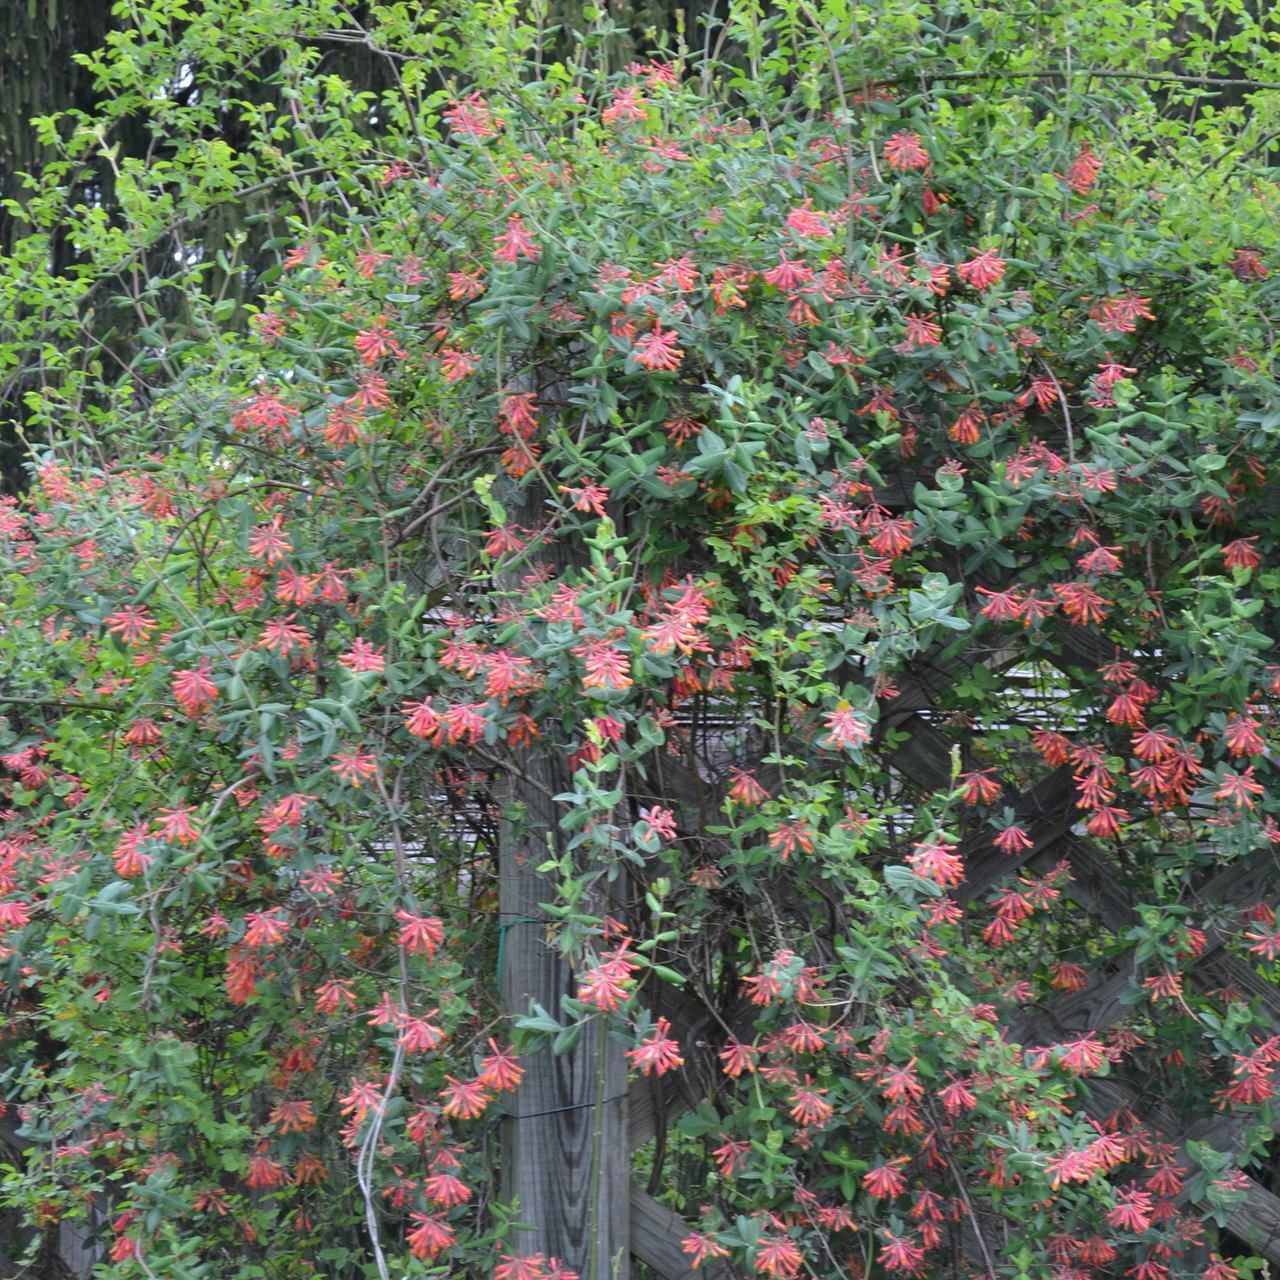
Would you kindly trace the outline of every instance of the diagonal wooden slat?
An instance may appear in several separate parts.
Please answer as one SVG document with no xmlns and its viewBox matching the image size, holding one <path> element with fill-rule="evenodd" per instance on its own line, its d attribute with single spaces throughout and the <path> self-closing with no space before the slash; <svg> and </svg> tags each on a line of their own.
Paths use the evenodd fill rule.
<svg viewBox="0 0 1280 1280">
<path fill-rule="evenodd" d="M 1063 768 L 1054 771 L 1019 795 L 1011 797 L 1004 803 L 1013 809 L 1017 823 L 1025 830 L 1033 842 L 1033 847 L 1021 855 L 1009 856 L 993 846 L 993 829 L 985 827 L 964 840 L 957 851 L 965 861 L 966 877 L 957 894 L 960 901 L 971 901 L 1028 860 L 1045 851 L 1066 835 L 1079 818 L 1075 805 L 1076 789 L 1070 770 Z"/>
<path fill-rule="evenodd" d="M 1010 1025 L 1011 1036 L 1020 1043 L 1036 1044 L 1106 1029 L 1125 1014 L 1130 1007 L 1119 999 L 1133 984 L 1134 965 L 1127 955 L 1120 956 L 1114 973 L 1096 972 L 1085 989 L 1056 997 L 1050 1004 Z M 1226 935 L 1212 928 L 1207 931 L 1206 942 L 1192 969 L 1208 987 L 1225 986 L 1230 978 L 1245 991 L 1263 996 L 1273 1005 L 1280 1028 L 1280 995 L 1247 967 L 1223 952 Z M 1204 885 L 1197 896 L 1203 902 L 1229 906 L 1255 901 L 1264 894 L 1269 877 L 1275 873 L 1269 859 L 1257 854 L 1253 860 L 1227 868 Z"/>
<path fill-rule="evenodd" d="M 1044 874 L 1061 859 L 1067 861 L 1073 878 L 1066 890 L 1069 897 L 1086 911 L 1098 918 L 1112 931 L 1116 932 L 1135 923 L 1132 897 L 1121 880 L 1119 870 L 1115 863 L 1086 840 L 1070 832 L 1038 859 L 1037 870 Z"/>
<path fill-rule="evenodd" d="M 1280 1199 L 1250 1178 L 1245 1202 L 1233 1207 L 1226 1225 L 1230 1231 L 1274 1265 L 1280 1265 Z"/>
<path fill-rule="evenodd" d="M 994 847 L 992 830 L 985 828 L 964 840 L 957 851 L 966 863 L 966 879 L 956 892 L 957 900 L 967 904 L 1031 860 L 1044 860 L 1050 850 L 1070 863 L 1073 879 L 1067 894 L 1115 930 L 1132 922 L 1132 904 L 1119 879 L 1117 869 L 1092 845 L 1072 833 L 1080 817 L 1075 806 L 1075 786 L 1069 769 L 1057 769 L 1019 795 L 1010 796 L 1006 802 L 1032 840 L 1032 848 L 1010 857 Z M 921 726 L 921 731 L 896 751 L 890 761 L 915 782 L 934 790 L 949 785 L 951 759 L 944 738 L 914 714 L 904 724 Z"/>
<path fill-rule="evenodd" d="M 633 1187 L 632 1202 L 632 1251 L 667 1280 L 691 1280 L 681 1244 L 690 1229 L 676 1214 Z M 1115 998 L 1130 985 L 1130 975 L 1124 971 L 1084 992 L 1061 997 L 1052 1005 L 1055 1015 L 1050 1024 L 1037 1023 L 1032 1032 L 1044 1030 L 1046 1039 L 1060 1040 L 1090 1030 L 1102 1030 L 1129 1009 Z M 1280 1266 L 1280 1199 L 1251 1179 L 1245 1201 L 1234 1208 L 1227 1224 L 1230 1230 L 1269 1260 Z M 1100 1121 L 1122 1106 L 1134 1112 L 1143 1123 L 1165 1135 L 1181 1132 L 1176 1117 L 1160 1108 L 1154 1116 L 1129 1087 L 1114 1079 L 1090 1079 L 1091 1098 L 1084 1110 Z M 1223 1152 L 1235 1149 L 1246 1122 L 1238 1116 L 1218 1115 L 1197 1122 L 1177 1141 L 1196 1140 Z M 664 1083 L 656 1079 L 635 1082 L 631 1094 L 632 1119 L 630 1137 L 633 1150 L 655 1134 L 657 1112 L 652 1093 Z M 1232 977 L 1246 994 L 1261 993 L 1270 985 L 1218 947 L 1211 961 L 1214 978 Z M 670 1123 L 700 1102 L 688 1084 L 674 1075 L 666 1078 L 665 1121 Z M 1248 894 L 1256 885 L 1256 869 L 1241 867 L 1213 881 L 1219 891 Z M 675 1027 L 689 1027 L 697 1021 L 702 1006 L 685 996 L 682 1004 L 668 1013 Z M 1280 1029 L 1280 993 L 1269 992 Z M 1036 1044 L 1038 1040 L 1015 1032 L 1013 1039 Z M 738 1011 L 739 1018 L 750 1021 L 749 1005 Z M 1242 971 L 1223 973 L 1219 967 L 1227 963 Z"/>
<path fill-rule="evenodd" d="M 629 1092 L 629 1146 L 633 1151 L 655 1136 L 660 1123 L 670 1124 L 702 1101 L 701 1092 L 686 1067 L 661 1075 L 644 1076 L 632 1083 Z M 687 1050 L 701 1034 L 710 1030 L 713 1020 L 701 1001 L 682 990 L 665 985 L 662 990 L 660 1012 L 671 1021 L 672 1034 Z"/>
<path fill-rule="evenodd" d="M 887 755 L 888 763 L 920 786 L 932 791 L 946 790 L 950 786 L 951 772 L 950 744 L 939 732 L 917 714 L 913 713 L 895 727 L 909 732 L 912 736 Z"/>
<path fill-rule="evenodd" d="M 1198 1122 L 1184 1131 L 1174 1116 L 1164 1108 L 1145 1106 L 1135 1092 L 1119 1081 L 1104 1079 L 1091 1081 L 1092 1099 L 1084 1108 L 1094 1119 L 1101 1120 L 1121 1109 L 1129 1109 L 1163 1141 L 1180 1145 L 1179 1161 L 1191 1168 L 1196 1167 L 1184 1144 L 1190 1140 L 1204 1142 L 1217 1151 L 1228 1151 L 1234 1146 L 1244 1125 L 1243 1121 L 1229 1117 L 1217 1117 Z M 1232 1208 L 1226 1227 L 1271 1263 L 1280 1265 L 1280 1198 L 1250 1178 L 1245 1200 Z M 1176 1199 L 1183 1204 L 1189 1198 L 1185 1191 Z"/>
<path fill-rule="evenodd" d="M 1034 844 L 1022 859 L 1002 857 L 990 842 L 990 833 L 979 833 L 962 847 L 967 877 L 957 896 L 969 902 L 1026 861 L 1043 865 L 1064 856 L 1072 868 L 1071 897 L 1115 932 L 1133 920 L 1132 904 L 1111 861 L 1071 831 L 1078 820 L 1069 770 L 1061 769 L 1012 801 L 1018 820 L 1031 836 Z M 1108 1026 L 1131 1007 L 1118 998 L 1131 987 L 1131 973 L 1123 969 L 1111 976 L 1098 975 L 1083 992 L 1060 998 L 1011 1029 L 1019 1042 L 1062 1039 Z M 929 704 L 923 690 L 915 685 L 895 708 L 894 727 L 916 727 L 912 740 L 897 749 L 890 762 L 923 787 L 939 790 L 950 778 L 949 744 L 918 713 Z M 1195 968 L 1196 980 L 1207 987 L 1232 985 L 1256 1000 L 1273 1025 L 1280 1031 L 1280 993 L 1245 964 L 1222 950 L 1222 937 L 1212 937 Z M 1229 1216 L 1228 1227 L 1270 1261 L 1280 1264 L 1280 1199 L 1251 1179 L 1245 1200 Z M 1268 859 L 1256 858 L 1254 864 L 1227 868 L 1192 896 L 1203 905 L 1240 903 L 1264 897 L 1275 872 Z M 1103 637 L 1059 621 L 1054 628 L 1064 647 L 1055 663 L 1064 671 L 1097 669 L 1113 656 Z M 1244 1120 L 1220 1115 L 1198 1122 L 1187 1135 L 1220 1150 L 1232 1150 L 1238 1141 Z"/>
<path fill-rule="evenodd" d="M 1011 1038 L 1021 1043 L 1035 1044 L 1103 1031 L 1132 1007 L 1120 999 L 1133 985 L 1132 965 L 1126 964 L 1110 976 L 1099 974 L 1085 990 L 1062 996 L 1010 1028 Z M 1256 998 L 1272 1025 L 1280 1031 L 1280 993 L 1246 964 L 1225 951 L 1226 934 L 1211 930 L 1204 948 L 1192 969 L 1194 980 L 1204 987 L 1235 985 L 1248 998 Z M 1280 1199 L 1251 1179 L 1245 1201 L 1234 1208 L 1227 1224 L 1232 1232 L 1280 1265 Z M 1201 902 L 1235 906 L 1264 897 L 1274 870 L 1270 859 L 1257 854 L 1252 862 L 1227 868 L 1205 884 L 1195 896 Z M 1180 1133 L 1181 1126 L 1173 1114 L 1142 1107 L 1136 1095 L 1118 1080 L 1090 1080 L 1093 1101 L 1085 1107 L 1097 1120 L 1125 1105 L 1145 1123 L 1164 1133 Z M 1184 1138 L 1207 1143 L 1217 1151 L 1235 1150 L 1247 1121 L 1236 1115 L 1218 1115 L 1202 1119 L 1186 1129 Z"/>
<path fill-rule="evenodd" d="M 666 1280 L 727 1280 L 729 1272 L 721 1265 L 706 1265 L 696 1270 L 690 1266 L 690 1255 L 683 1250 L 682 1243 L 690 1233 L 689 1225 L 669 1207 L 659 1202 L 632 1182 L 630 1191 L 631 1252 Z"/>
<path fill-rule="evenodd" d="M 1073 668 L 1091 676 L 1109 662 L 1114 661 L 1116 654 L 1116 645 L 1095 629 L 1072 623 L 1060 616 L 1055 616 L 1052 625 L 1053 634 L 1062 648 L 1053 664 L 1070 677 Z"/>
<path fill-rule="evenodd" d="M 1275 1032 L 1280 1032 L 1280 988 L 1260 975 L 1245 961 L 1222 950 L 1218 950 L 1193 969 L 1193 978 L 1201 990 L 1208 991 L 1233 987 L 1240 991 L 1246 1001 L 1258 1001 L 1259 1008 Z"/>
</svg>

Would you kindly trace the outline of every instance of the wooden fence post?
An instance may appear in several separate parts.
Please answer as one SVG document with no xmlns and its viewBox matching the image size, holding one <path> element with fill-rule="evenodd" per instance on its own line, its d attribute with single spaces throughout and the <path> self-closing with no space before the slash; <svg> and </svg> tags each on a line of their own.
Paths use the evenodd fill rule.
<svg viewBox="0 0 1280 1280">
<path fill-rule="evenodd" d="M 596 1020 L 571 1052 L 556 1056 L 550 1049 L 520 1058 L 525 1072 L 503 1119 L 502 1196 L 507 1203 L 519 1198 L 518 1220 L 534 1229 L 516 1232 L 504 1243 L 508 1254 L 551 1256 L 586 1280 L 628 1280 L 630 1273 L 630 1161 L 625 1050 Z M 556 761 L 524 753 L 519 764 L 525 778 L 513 777 L 509 794 L 527 810 L 528 819 L 521 831 L 504 819 L 500 839 L 500 977 L 503 1008 L 510 1017 L 526 1015 L 535 1001 L 556 1018 L 562 1018 L 561 997 L 576 994 L 573 971 L 549 940 L 547 918 L 538 903 L 553 901 L 555 889 L 535 870 L 548 856 L 548 834 L 558 834 L 556 805 L 548 797 L 568 789 L 568 777 Z"/>
</svg>

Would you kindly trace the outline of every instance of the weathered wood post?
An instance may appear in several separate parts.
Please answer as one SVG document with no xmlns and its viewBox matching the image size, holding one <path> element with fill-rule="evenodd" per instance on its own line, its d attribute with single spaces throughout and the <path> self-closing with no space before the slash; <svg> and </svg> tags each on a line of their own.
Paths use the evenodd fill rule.
<svg viewBox="0 0 1280 1280">
<path fill-rule="evenodd" d="M 628 1280 L 630 1264 L 629 1203 L 630 1196 L 626 1058 L 624 1048 L 596 1021 L 571 1052 L 557 1056 L 549 1048 L 520 1060 L 526 1072 L 503 1121 L 502 1196 L 507 1203 L 519 1198 L 519 1221 L 533 1226 L 505 1242 L 509 1254 L 553 1256 L 585 1280 Z M 556 806 L 548 797 L 568 789 L 567 771 L 558 762 L 524 753 L 519 764 L 526 778 L 512 777 L 510 796 L 524 805 L 529 817 L 522 831 L 504 819 L 500 847 L 501 992 L 504 1010 L 512 1017 L 527 1014 L 535 1001 L 555 1017 L 562 1017 L 561 997 L 575 995 L 574 972 L 548 939 L 546 916 L 538 903 L 552 901 L 555 889 L 535 869 L 547 858 L 547 836 L 558 837 Z"/>
</svg>

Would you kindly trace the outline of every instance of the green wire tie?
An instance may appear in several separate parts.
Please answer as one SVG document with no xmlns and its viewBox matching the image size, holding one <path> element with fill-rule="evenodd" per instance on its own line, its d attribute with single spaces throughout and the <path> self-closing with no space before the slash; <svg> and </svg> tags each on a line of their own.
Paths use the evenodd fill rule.
<svg viewBox="0 0 1280 1280">
<path fill-rule="evenodd" d="M 535 918 L 526 917 L 514 920 L 498 926 L 499 934 L 499 944 L 496 969 L 496 980 L 500 985 L 502 959 L 505 940 L 505 934 L 508 929 L 523 923 L 541 923 Z"/>
</svg>

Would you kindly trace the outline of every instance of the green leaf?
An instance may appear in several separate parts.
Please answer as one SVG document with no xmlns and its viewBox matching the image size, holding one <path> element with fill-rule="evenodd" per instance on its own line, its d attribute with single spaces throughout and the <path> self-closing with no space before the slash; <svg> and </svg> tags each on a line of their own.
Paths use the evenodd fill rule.
<svg viewBox="0 0 1280 1280">
<path fill-rule="evenodd" d="M 585 1024 L 580 1021 L 562 1029 L 554 1038 L 552 1042 L 552 1053 L 557 1056 L 563 1056 L 572 1052 L 580 1042 Z"/>
</svg>

